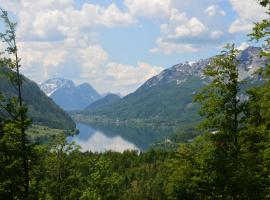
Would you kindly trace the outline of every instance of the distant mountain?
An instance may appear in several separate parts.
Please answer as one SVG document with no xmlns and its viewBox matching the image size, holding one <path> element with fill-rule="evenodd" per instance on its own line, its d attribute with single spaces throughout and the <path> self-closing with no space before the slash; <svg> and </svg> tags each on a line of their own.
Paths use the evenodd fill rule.
<svg viewBox="0 0 270 200">
<path fill-rule="evenodd" d="M 54 78 L 56 79 L 50 79 L 46 81 L 40 85 L 41 90 L 48 96 L 50 96 L 59 89 L 63 87 L 65 85 L 72 84 L 70 80 L 63 79 L 59 78 Z"/>
<path fill-rule="evenodd" d="M 24 78 L 22 89 L 22 96 L 24 101 L 28 106 L 28 114 L 35 124 L 39 124 L 48 126 L 52 128 L 64 129 L 69 130 L 75 130 L 75 124 L 69 115 L 64 111 L 42 92 L 37 84 L 25 77 Z M 6 77 L 7 73 L 11 73 L 10 71 L 4 68 L 0 68 L 0 92 L 6 96 L 11 97 L 16 96 L 16 90 L 14 87 Z"/>
<path fill-rule="evenodd" d="M 92 86 L 87 83 L 84 83 L 76 87 L 73 81 L 59 78 L 53 78 L 55 79 L 50 79 L 41 84 L 40 87 L 46 94 L 50 97 L 61 107 L 65 110 L 68 111 L 81 110 L 85 108 L 87 106 L 97 100 L 101 98 L 101 97 L 98 93 Z"/>
<path fill-rule="evenodd" d="M 87 112 L 90 110 L 91 110 L 102 107 L 102 106 L 109 105 L 116 102 L 120 100 L 122 98 L 119 95 L 110 93 L 108 94 L 104 97 L 94 102 L 85 108 L 84 111 Z"/>
<path fill-rule="evenodd" d="M 116 120 L 129 120 L 153 122 L 179 125 L 182 127 L 192 127 L 200 118 L 197 113 L 198 111 L 198 105 L 193 103 L 193 97 L 203 86 L 207 84 L 209 80 L 203 75 L 203 69 L 210 63 L 212 58 L 207 59 L 203 59 L 196 62 L 188 62 L 176 65 L 163 71 L 158 75 L 148 80 L 139 88 L 133 93 L 126 96 L 115 103 L 84 112 L 85 118 L 98 117 L 101 119 L 106 118 Z M 241 61 L 238 67 L 241 79 L 252 78 L 255 71 L 260 67 L 264 65 L 265 60 L 259 56 L 261 49 L 256 47 L 250 47 L 239 53 L 238 59 Z"/>
</svg>

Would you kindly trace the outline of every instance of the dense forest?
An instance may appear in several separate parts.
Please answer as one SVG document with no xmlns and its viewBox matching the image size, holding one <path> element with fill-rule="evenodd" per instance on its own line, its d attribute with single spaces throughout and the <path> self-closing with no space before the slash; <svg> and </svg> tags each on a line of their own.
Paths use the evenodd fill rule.
<svg viewBox="0 0 270 200">
<path fill-rule="evenodd" d="M 8 44 L 7 51 L 14 59 L 1 54 L 0 67 L 8 67 L 15 72 L 8 77 L 16 90 L 14 97 L 7 97 L 0 93 L 0 199 L 91 199 L 95 200 L 130 199 L 193 199 L 270 199 L 270 61 L 269 45 L 270 37 L 270 20 L 264 20 L 254 25 L 253 31 L 250 35 L 250 39 L 266 43 L 261 54 L 267 61 L 266 66 L 256 73 L 265 82 L 257 86 L 246 87 L 245 95 L 240 95 L 244 82 L 239 81 L 237 66 L 238 62 L 237 58 L 238 50 L 232 45 L 227 45 L 219 56 L 215 57 L 210 65 L 204 70 L 204 74 L 211 79 L 211 83 L 204 87 L 196 96 L 194 100 L 201 105 L 199 113 L 204 120 L 197 127 L 203 134 L 189 142 L 180 144 L 177 150 L 165 149 L 151 149 L 144 153 L 133 151 L 127 151 L 123 153 L 108 152 L 102 153 L 81 152 L 76 144 L 67 142 L 65 136 L 61 136 L 44 145 L 29 142 L 26 131 L 32 123 L 27 114 L 27 105 L 23 101 L 21 90 L 23 85 L 20 70 L 20 60 L 17 55 L 16 34 L 16 24 L 11 22 L 8 17 L 8 13 L 2 10 L 1 17 L 6 25 L 7 31 L 0 35 L 3 41 Z M 270 11 L 270 0 L 260 0 L 259 3 Z"/>
</svg>

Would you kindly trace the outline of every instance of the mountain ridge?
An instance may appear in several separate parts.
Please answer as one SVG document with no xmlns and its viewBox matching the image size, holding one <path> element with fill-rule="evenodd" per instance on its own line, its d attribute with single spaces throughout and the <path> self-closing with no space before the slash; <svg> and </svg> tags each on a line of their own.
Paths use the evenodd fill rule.
<svg viewBox="0 0 270 200">
<path fill-rule="evenodd" d="M 108 93 L 107 95 L 100 99 L 94 102 L 85 108 L 84 111 L 95 109 L 100 107 L 114 103 L 120 100 L 122 98 L 119 95 L 111 93 Z"/>
<path fill-rule="evenodd" d="M 49 79 L 41 84 L 40 83 L 40 88 L 62 108 L 67 111 L 81 110 L 83 109 L 90 104 L 97 100 L 101 98 L 101 96 L 91 85 L 87 83 L 83 83 L 77 86 L 76 86 L 72 80 L 65 79 L 61 78 L 51 78 L 53 79 Z"/>
<path fill-rule="evenodd" d="M 116 120 L 124 120 L 137 119 L 137 121 L 144 121 L 142 120 L 153 121 L 159 123 L 169 123 L 174 122 L 178 124 L 194 126 L 200 118 L 197 113 L 198 111 L 198 106 L 193 101 L 193 97 L 203 86 L 207 84 L 209 80 L 203 75 L 203 70 L 205 66 L 209 65 L 213 57 L 202 59 L 196 62 L 187 62 L 178 64 L 166 69 L 156 76 L 149 79 L 134 92 L 124 97 L 120 101 L 92 110 L 83 112 L 86 119 L 91 117 L 108 118 Z M 240 63 L 238 67 L 241 80 L 242 79 L 251 78 L 255 77 L 254 73 L 260 66 L 264 65 L 265 60 L 259 56 L 261 49 L 258 47 L 248 47 L 248 48 L 240 52 L 238 56 Z"/>
</svg>

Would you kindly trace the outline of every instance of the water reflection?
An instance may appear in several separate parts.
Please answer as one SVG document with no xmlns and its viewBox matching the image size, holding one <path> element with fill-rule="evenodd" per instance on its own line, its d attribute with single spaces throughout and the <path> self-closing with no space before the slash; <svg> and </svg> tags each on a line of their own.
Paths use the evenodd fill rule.
<svg viewBox="0 0 270 200">
<path fill-rule="evenodd" d="M 122 152 L 125 150 L 137 150 L 144 151 L 149 148 L 152 143 L 157 141 L 167 136 L 173 132 L 168 129 L 142 128 L 126 126 L 122 126 L 108 125 L 104 126 L 98 125 L 90 125 L 79 123 L 77 123 L 77 127 L 80 131 L 80 134 L 74 137 L 69 139 L 74 141 L 82 147 L 82 151 L 103 152 L 109 150 L 120 152 Z"/>
</svg>

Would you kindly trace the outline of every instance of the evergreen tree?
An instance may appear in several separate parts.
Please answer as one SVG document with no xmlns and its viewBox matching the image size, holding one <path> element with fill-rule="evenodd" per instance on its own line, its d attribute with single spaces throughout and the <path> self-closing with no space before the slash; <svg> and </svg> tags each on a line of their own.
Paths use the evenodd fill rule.
<svg viewBox="0 0 270 200">
<path fill-rule="evenodd" d="M 8 177 L 8 189 L 3 191 L 8 193 L 19 192 L 16 198 L 29 199 L 29 180 L 30 182 L 29 173 L 30 147 L 28 144 L 26 136 L 26 130 L 32 122 L 27 117 L 27 108 L 22 99 L 22 77 L 20 73 L 20 59 L 18 56 L 18 52 L 16 40 L 16 23 L 11 22 L 6 11 L 1 9 L 1 17 L 5 25 L 6 31 L 0 34 L 0 37 L 7 47 L 5 52 L 9 55 L 7 57 L 4 51 L 1 54 L 1 67 L 5 67 L 11 70 L 7 75 L 17 91 L 17 97 L 11 97 L 1 98 L 1 113 L 4 120 L 2 120 L 2 125 L 1 144 L 5 150 L 5 159 L 1 160 L 5 163 L 3 167 L 7 170 L 12 169 L 17 169 L 12 171 L 14 173 L 8 173 L 4 175 Z M 14 177 L 18 177 L 18 181 L 13 183 Z M 15 198 L 14 194 L 10 194 L 12 198 Z M 16 190 L 12 187 L 16 187 Z"/>
</svg>

